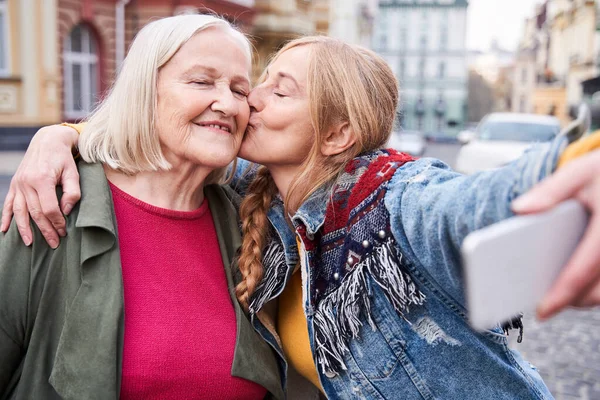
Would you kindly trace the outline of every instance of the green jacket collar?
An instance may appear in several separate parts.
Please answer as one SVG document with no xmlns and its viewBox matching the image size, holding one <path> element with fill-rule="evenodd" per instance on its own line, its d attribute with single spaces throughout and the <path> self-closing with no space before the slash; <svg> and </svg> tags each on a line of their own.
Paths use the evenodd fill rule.
<svg viewBox="0 0 600 400">
<path fill-rule="evenodd" d="M 81 162 L 79 168 L 82 195 L 75 226 L 81 230 L 81 284 L 74 300 L 70 306 L 60 339 L 50 381 L 57 393 L 65 399 L 106 399 L 119 397 L 122 366 L 123 334 L 123 285 L 116 222 L 111 192 L 101 164 L 88 164 Z M 235 263 L 236 253 L 241 244 L 237 211 L 231 202 L 232 193 L 219 186 L 211 185 L 205 188 L 217 234 L 237 322 L 237 337 L 231 374 L 257 383 L 264 387 L 277 399 L 284 398 L 284 393 L 275 356 L 268 344 L 255 332 L 235 297 L 234 290 L 236 283 L 232 269 L 238 267 Z"/>
</svg>

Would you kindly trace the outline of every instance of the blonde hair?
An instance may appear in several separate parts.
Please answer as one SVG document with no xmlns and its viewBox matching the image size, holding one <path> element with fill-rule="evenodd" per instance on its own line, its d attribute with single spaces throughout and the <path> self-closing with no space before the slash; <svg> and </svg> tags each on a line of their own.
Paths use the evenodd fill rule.
<svg viewBox="0 0 600 400">
<path fill-rule="evenodd" d="M 157 82 L 159 69 L 167 63 L 188 40 L 198 33 L 210 27 L 218 27 L 239 42 L 240 46 L 247 55 L 249 69 L 252 55 L 251 45 L 248 39 L 225 20 L 212 15 L 182 15 L 164 18 L 149 23 L 137 34 L 125 59 L 120 72 L 109 93 L 90 116 L 79 142 L 79 151 L 83 159 L 88 162 L 100 162 L 129 175 L 144 171 L 169 170 L 171 166 L 162 153 L 158 135 L 155 131 L 155 123 L 157 103 Z M 221 180 L 227 168 L 215 169 L 206 179 L 206 183 L 215 183 Z"/>
<path fill-rule="evenodd" d="M 361 153 L 384 147 L 392 131 L 399 98 L 398 83 L 391 69 L 381 57 L 368 49 L 348 44 L 336 39 L 318 36 L 300 38 L 290 42 L 277 52 L 271 63 L 287 50 L 300 46 L 309 46 L 309 61 L 307 83 L 311 121 L 315 138 L 313 145 L 298 174 L 292 182 L 284 200 L 286 215 L 293 215 L 304 201 L 319 188 L 335 180 L 349 161 Z M 248 307 L 251 296 L 263 276 L 262 256 L 268 232 L 266 213 L 277 190 L 272 178 L 266 167 L 261 167 L 255 179 L 251 184 L 239 211 L 242 219 L 243 242 L 238 264 L 244 280 L 236 287 L 236 294 L 243 306 Z M 324 156 L 319 149 L 329 128 L 347 121 L 356 139 L 356 143 L 343 152 L 333 156 Z"/>
</svg>

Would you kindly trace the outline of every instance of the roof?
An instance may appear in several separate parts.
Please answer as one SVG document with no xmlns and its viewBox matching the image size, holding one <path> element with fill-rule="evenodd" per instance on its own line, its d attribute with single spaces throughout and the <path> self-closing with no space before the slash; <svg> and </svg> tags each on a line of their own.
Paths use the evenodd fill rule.
<svg viewBox="0 0 600 400">
<path fill-rule="evenodd" d="M 487 121 L 504 122 L 514 122 L 531 123 L 549 125 L 560 125 L 559 121 L 556 117 L 552 116 L 535 114 L 515 113 L 490 113 L 486 118 Z"/>
</svg>

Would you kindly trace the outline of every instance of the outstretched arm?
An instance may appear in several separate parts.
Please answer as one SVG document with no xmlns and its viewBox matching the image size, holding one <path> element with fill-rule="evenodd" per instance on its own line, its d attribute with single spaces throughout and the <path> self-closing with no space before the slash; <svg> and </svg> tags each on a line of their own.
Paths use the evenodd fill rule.
<svg viewBox="0 0 600 400">
<path fill-rule="evenodd" d="M 511 202 L 553 172 L 566 143 L 558 140 L 528 152 L 518 160 L 502 168 L 467 176 L 455 172 L 438 160 L 422 159 L 403 165 L 395 174 L 386 198 L 387 207 L 390 212 L 393 232 L 407 258 L 420 266 L 420 272 L 429 275 L 430 282 L 436 282 L 438 286 L 460 304 L 465 304 L 460 249 L 464 238 L 470 233 L 512 216 Z"/>
</svg>

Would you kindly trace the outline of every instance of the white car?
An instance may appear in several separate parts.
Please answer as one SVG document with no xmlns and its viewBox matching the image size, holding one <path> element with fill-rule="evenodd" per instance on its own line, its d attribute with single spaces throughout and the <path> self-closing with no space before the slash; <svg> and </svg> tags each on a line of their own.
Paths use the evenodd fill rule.
<svg viewBox="0 0 600 400">
<path fill-rule="evenodd" d="M 386 147 L 392 148 L 400 152 L 407 153 L 414 156 L 422 156 L 425 151 L 426 146 L 426 142 L 421 132 L 415 131 L 396 131 L 392 133 Z"/>
<path fill-rule="evenodd" d="M 460 172 L 468 174 L 500 167 L 520 157 L 526 149 L 536 142 L 544 142 L 552 140 L 560 132 L 560 124 L 557 118 L 550 116 L 530 114 L 510 113 L 492 113 L 485 117 L 479 125 L 473 138 L 461 148 L 458 154 L 455 169 Z"/>
</svg>

